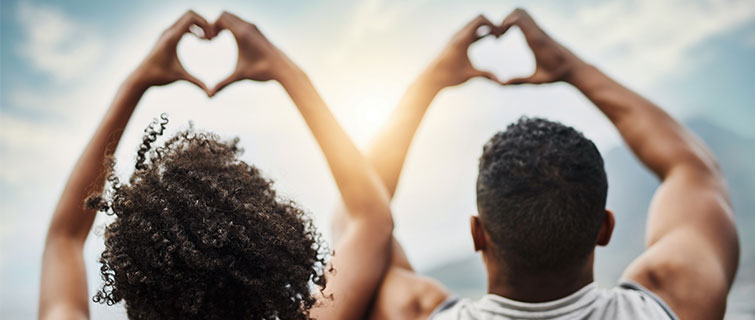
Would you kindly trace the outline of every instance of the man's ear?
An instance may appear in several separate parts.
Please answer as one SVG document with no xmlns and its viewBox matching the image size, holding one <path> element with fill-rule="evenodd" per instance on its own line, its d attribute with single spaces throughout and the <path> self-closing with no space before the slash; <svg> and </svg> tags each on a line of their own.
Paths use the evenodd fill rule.
<svg viewBox="0 0 755 320">
<path fill-rule="evenodd" d="M 610 241 L 615 224 L 615 219 L 614 215 L 612 211 L 606 208 L 604 218 L 598 237 L 597 241 L 597 245 L 602 246 L 606 246 Z"/>
<path fill-rule="evenodd" d="M 470 222 L 471 234 L 473 238 L 474 247 L 475 251 L 483 251 L 486 249 L 487 245 L 484 231 L 481 220 L 478 216 L 470 216 Z"/>
</svg>

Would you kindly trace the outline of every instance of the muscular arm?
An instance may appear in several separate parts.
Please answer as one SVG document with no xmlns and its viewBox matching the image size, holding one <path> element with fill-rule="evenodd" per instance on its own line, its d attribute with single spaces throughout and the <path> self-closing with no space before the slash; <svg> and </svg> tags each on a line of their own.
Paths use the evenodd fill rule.
<svg viewBox="0 0 755 320">
<path fill-rule="evenodd" d="M 388 197 L 377 175 L 354 145 L 328 108 L 306 75 L 265 37 L 253 24 L 248 23 L 229 13 L 223 13 L 215 24 L 218 28 L 231 30 L 239 44 L 239 59 L 236 71 L 212 90 L 211 94 L 238 80 L 249 79 L 260 81 L 275 80 L 281 84 L 297 107 L 309 127 L 325 156 L 346 207 L 346 218 L 343 238 L 335 244 L 335 252 L 330 262 L 334 271 L 327 275 L 327 284 L 319 303 L 311 312 L 312 316 L 319 319 L 358 319 L 364 317 L 372 296 L 384 276 L 390 257 L 390 243 L 393 226 Z"/>
<path fill-rule="evenodd" d="M 503 30 L 515 25 L 521 29 L 535 56 L 537 65 L 535 73 L 531 77 L 508 80 L 509 84 L 567 81 L 576 87 L 612 121 L 636 156 L 662 181 L 649 208 L 646 239 L 647 250 L 631 264 L 625 272 L 625 277 L 638 282 L 663 298 L 682 319 L 707 319 L 722 318 L 725 310 L 726 296 L 733 280 L 738 264 L 739 248 L 727 187 L 714 157 L 703 142 L 653 103 L 624 87 L 578 58 L 543 32 L 525 11 L 517 9 L 503 21 Z"/>
<path fill-rule="evenodd" d="M 193 12 L 188 12 L 174 25 L 165 32 L 156 46 L 137 70 L 133 72 L 121 86 L 106 114 L 76 164 L 68 180 L 54 213 L 49 227 L 43 252 L 41 282 L 38 316 L 41 319 L 84 319 L 89 318 L 87 286 L 85 264 L 82 256 L 84 243 L 95 217 L 95 212 L 84 209 L 84 201 L 92 192 L 101 192 L 105 182 L 105 160 L 113 155 L 122 133 L 136 106 L 146 89 L 151 86 L 167 84 L 179 80 L 186 80 L 194 83 L 204 89 L 204 85 L 183 70 L 175 57 L 175 45 L 193 23 L 207 30 L 207 23 Z"/>
<path fill-rule="evenodd" d="M 727 187 L 715 159 L 703 142 L 654 104 L 615 82 L 593 67 L 581 64 L 573 72 L 568 80 L 581 91 L 614 123 L 626 142 L 637 156 L 661 181 L 661 185 L 656 192 L 650 207 L 647 224 L 646 239 L 647 251 L 631 264 L 624 276 L 642 284 L 666 300 L 678 315 L 685 319 L 710 319 L 723 317 L 727 295 L 737 268 L 739 252 L 737 239 Z"/>
</svg>

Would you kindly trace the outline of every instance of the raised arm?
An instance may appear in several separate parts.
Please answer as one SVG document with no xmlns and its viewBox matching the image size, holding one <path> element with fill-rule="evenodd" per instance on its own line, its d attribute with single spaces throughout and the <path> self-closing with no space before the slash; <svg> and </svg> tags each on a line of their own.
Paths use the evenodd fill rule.
<svg viewBox="0 0 755 320">
<path fill-rule="evenodd" d="M 480 15 L 473 19 L 454 35 L 446 46 L 409 87 L 386 123 L 375 138 L 366 153 L 368 160 L 380 177 L 390 197 L 393 197 L 407 153 L 417 129 L 426 111 L 437 94 L 445 88 L 458 85 L 478 76 L 499 82 L 492 73 L 476 69 L 469 60 L 468 51 L 470 45 L 483 37 L 500 35 L 497 28 L 484 16 Z M 377 294 L 371 316 L 374 318 L 403 319 L 426 318 L 431 311 L 448 296 L 448 292 L 438 282 L 415 273 L 399 242 L 394 238 L 392 242 L 392 253 L 391 264 L 380 289 Z M 343 231 L 344 209 L 339 207 L 334 218 L 334 235 L 337 239 Z M 486 26 L 491 32 L 481 36 L 476 32 Z"/>
<path fill-rule="evenodd" d="M 321 303 L 311 312 L 313 317 L 323 319 L 356 319 L 363 318 L 372 297 L 386 270 L 390 255 L 390 242 L 393 226 L 388 197 L 378 177 L 338 123 L 305 74 L 279 50 L 267 40 L 257 27 L 229 13 L 223 13 L 215 24 L 220 29 L 229 29 L 236 37 L 239 47 L 239 59 L 236 71 L 212 90 L 212 95 L 227 85 L 239 80 L 250 79 L 259 81 L 276 80 L 283 86 L 299 110 L 324 153 L 347 209 L 348 219 L 343 238 L 335 244 L 335 253 L 330 263 L 334 271 L 328 275 L 328 280 Z"/>
<path fill-rule="evenodd" d="M 414 135 L 426 111 L 437 94 L 444 88 L 458 85 L 476 77 L 483 77 L 497 82 L 498 80 L 492 73 L 476 69 L 471 63 L 468 57 L 469 45 L 486 36 L 497 36 L 497 29 L 485 16 L 479 15 L 467 24 L 451 38 L 449 42 L 441 52 L 410 86 L 391 115 L 388 121 L 378 134 L 367 152 L 368 159 L 380 176 L 388 192 L 392 196 L 395 191 L 405 158 Z M 484 35 L 478 35 L 477 30 L 484 26 L 488 27 L 492 32 Z"/>
<path fill-rule="evenodd" d="M 74 167 L 55 210 L 47 235 L 43 256 L 38 317 L 42 319 L 85 319 L 89 318 L 86 271 L 82 254 L 83 246 L 94 220 L 95 212 L 84 209 L 84 201 L 89 194 L 101 191 L 105 182 L 105 161 L 113 155 L 125 127 L 143 93 L 151 86 L 167 84 L 179 80 L 186 80 L 194 83 L 204 89 L 204 85 L 184 71 L 176 57 L 175 49 L 179 39 L 194 24 L 209 31 L 206 21 L 192 12 L 188 12 L 164 33 L 153 50 L 139 67 L 122 84 L 102 121 Z"/>
<path fill-rule="evenodd" d="M 467 24 L 451 38 L 448 44 L 430 64 L 415 80 L 407 90 L 385 124 L 374 139 L 366 152 L 366 158 L 376 171 L 384 185 L 388 194 L 392 198 L 395 192 L 405 159 L 414 136 L 429 106 L 439 92 L 445 88 L 458 85 L 476 77 L 482 77 L 498 82 L 497 78 L 492 73 L 476 69 L 471 63 L 468 56 L 469 45 L 486 36 L 497 36 L 495 27 L 485 16 L 479 15 Z M 398 243 L 394 239 L 393 263 L 411 269 Z M 343 214 L 343 208 L 339 208 L 336 213 L 336 221 L 334 221 L 334 232 L 336 238 L 340 237 L 341 230 L 340 221 Z M 477 30 L 484 26 L 488 27 L 492 33 L 478 35 Z"/>
<path fill-rule="evenodd" d="M 536 57 L 537 64 L 536 73 L 532 77 L 509 80 L 510 84 L 567 81 L 576 87 L 612 121 L 635 154 L 662 182 L 655 194 L 649 210 L 646 239 L 647 250 L 629 266 L 624 276 L 641 284 L 661 296 L 682 319 L 709 319 L 722 318 L 725 310 L 726 297 L 734 278 L 738 263 L 739 246 L 726 184 L 715 158 L 702 141 L 654 104 L 611 79 L 594 67 L 585 63 L 542 31 L 524 10 L 516 10 L 503 21 L 503 30 L 515 25 L 521 29 Z"/>
</svg>

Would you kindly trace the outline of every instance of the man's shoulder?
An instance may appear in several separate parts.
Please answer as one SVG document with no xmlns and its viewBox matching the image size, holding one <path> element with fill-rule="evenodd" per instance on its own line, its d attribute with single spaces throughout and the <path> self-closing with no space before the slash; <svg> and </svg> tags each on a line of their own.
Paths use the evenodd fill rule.
<svg viewBox="0 0 755 320">
<path fill-rule="evenodd" d="M 675 314 L 665 301 L 650 290 L 638 283 L 630 280 L 621 280 L 618 285 L 610 289 L 604 289 L 602 299 L 597 300 L 595 307 L 603 310 L 611 314 L 625 318 L 666 319 L 678 319 L 677 315 Z"/>
<path fill-rule="evenodd" d="M 665 303 L 651 292 L 638 284 L 626 281 L 613 288 L 599 289 L 596 284 L 592 284 L 569 296 L 551 301 L 539 303 L 529 303 L 516 301 L 492 294 L 488 294 L 479 299 L 458 299 L 450 298 L 443 302 L 429 318 L 433 320 L 502 319 L 651 319 L 678 319 Z"/>
</svg>

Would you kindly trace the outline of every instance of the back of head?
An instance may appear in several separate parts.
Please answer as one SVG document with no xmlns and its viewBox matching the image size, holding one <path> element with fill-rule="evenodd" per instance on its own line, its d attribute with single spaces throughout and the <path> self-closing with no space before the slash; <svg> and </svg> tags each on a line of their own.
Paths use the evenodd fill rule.
<svg viewBox="0 0 755 320">
<path fill-rule="evenodd" d="M 289 202 L 278 199 L 270 181 L 264 178 L 256 168 L 238 160 L 238 140 L 223 143 L 215 134 L 195 132 L 191 129 L 179 133 L 155 149 L 151 145 L 162 132 L 167 121 L 150 126 L 139 151 L 136 170 L 127 184 L 120 185 L 110 169 L 110 189 L 87 200 L 90 207 L 115 215 L 115 219 L 105 230 L 105 249 L 101 256 L 101 275 L 105 283 L 93 300 L 111 305 L 125 299 L 128 314 L 130 319 L 307 319 L 310 307 L 317 301 L 311 292 L 314 285 L 325 286 L 322 270 L 326 253 L 311 221 L 304 212 Z"/>
<path fill-rule="evenodd" d="M 550 272 L 583 264 L 594 249 L 605 211 L 607 184 L 602 157 L 593 143 L 571 127 L 559 123 L 537 118 L 532 119 L 523 117 L 503 131 L 493 136 L 485 146 L 480 160 L 477 184 L 477 202 L 482 225 L 493 241 L 493 252 L 499 262 L 513 272 Z"/>
</svg>

